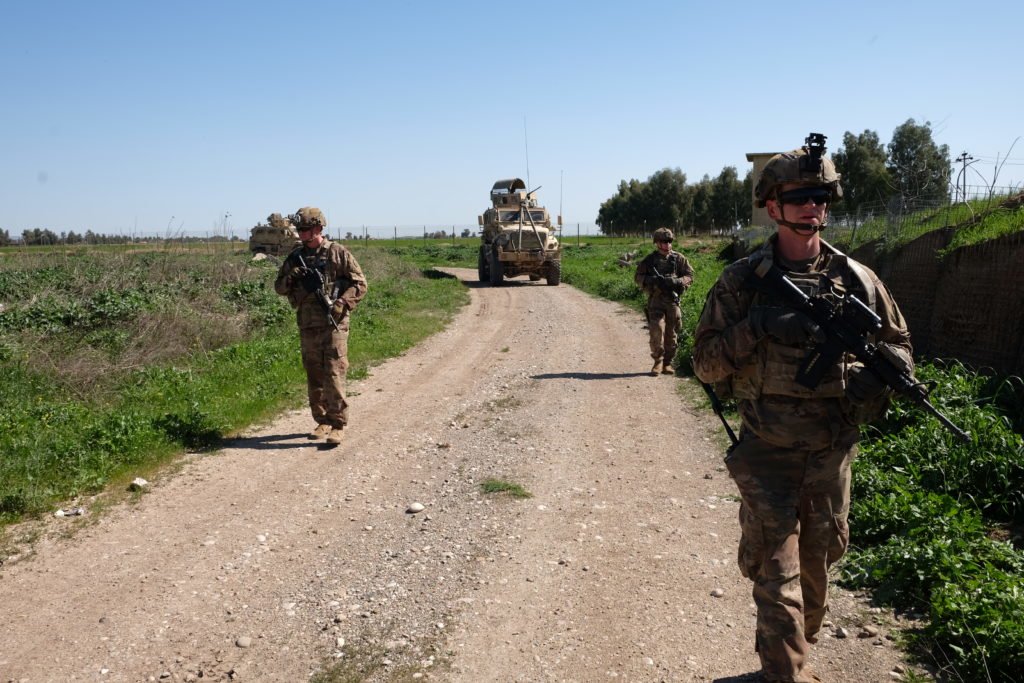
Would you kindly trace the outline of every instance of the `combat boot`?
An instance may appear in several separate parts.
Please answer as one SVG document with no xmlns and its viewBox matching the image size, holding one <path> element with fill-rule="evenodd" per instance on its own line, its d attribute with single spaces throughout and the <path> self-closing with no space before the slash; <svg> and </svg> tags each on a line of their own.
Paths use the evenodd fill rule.
<svg viewBox="0 0 1024 683">
<path fill-rule="evenodd" d="M 326 439 L 326 443 L 334 445 L 342 443 L 342 437 L 343 427 L 335 427 L 330 430 L 330 432 Z"/>
<path fill-rule="evenodd" d="M 651 376 L 656 376 L 662 371 L 663 365 L 660 360 L 656 360 L 653 365 L 650 372 Z"/>
<path fill-rule="evenodd" d="M 675 373 L 673 366 L 667 362 L 663 364 L 661 371 L 662 374 L 671 375 Z"/>
<path fill-rule="evenodd" d="M 308 435 L 308 438 L 312 440 L 321 440 L 328 436 L 332 429 L 330 425 L 321 423 Z"/>
</svg>

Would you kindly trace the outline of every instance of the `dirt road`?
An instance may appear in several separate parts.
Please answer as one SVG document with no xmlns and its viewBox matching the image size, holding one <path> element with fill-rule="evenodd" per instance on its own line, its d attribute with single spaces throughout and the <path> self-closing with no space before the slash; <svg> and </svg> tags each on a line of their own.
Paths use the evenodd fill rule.
<svg viewBox="0 0 1024 683">
<path fill-rule="evenodd" d="M 734 565 L 737 531 L 734 487 L 720 466 L 721 445 L 716 418 L 692 408 L 675 377 L 650 377 L 645 332 L 636 313 L 569 288 L 514 281 L 501 288 L 478 287 L 472 271 L 453 270 L 471 288 L 472 300 L 449 328 L 354 385 L 352 424 L 341 447 L 328 450 L 304 438 L 312 425 L 305 411 L 291 412 L 228 443 L 217 453 L 192 456 L 138 499 L 98 515 L 54 521 L 57 525 L 83 524 L 70 538 L 52 532 L 35 544 L 35 552 L 0 567 L 0 681 L 299 681 L 337 665 L 337 680 L 412 681 L 746 681 L 757 668 L 750 587 Z M 849 631 L 849 638 L 825 637 L 813 653 L 815 668 L 828 681 L 887 681 L 900 656 L 885 636 L 858 638 L 859 626 L 875 617 L 850 597 L 839 593 L 831 621 Z M 482 493 L 480 483 L 490 477 L 522 485 L 532 498 Z"/>
</svg>

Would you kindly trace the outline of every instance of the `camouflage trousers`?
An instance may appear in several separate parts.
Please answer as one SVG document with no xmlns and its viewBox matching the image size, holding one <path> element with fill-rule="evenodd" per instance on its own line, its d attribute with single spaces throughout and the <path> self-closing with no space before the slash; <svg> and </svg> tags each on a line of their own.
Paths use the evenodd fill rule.
<svg viewBox="0 0 1024 683">
<path fill-rule="evenodd" d="M 648 322 L 651 356 L 657 361 L 662 361 L 666 364 L 671 364 L 674 359 L 678 341 L 678 335 L 682 328 L 681 312 L 679 306 L 669 301 L 652 297 L 649 301 L 646 309 Z"/>
<path fill-rule="evenodd" d="M 739 516 L 741 535 L 738 558 L 741 573 L 754 582 L 753 596 L 757 609 L 756 646 L 767 681 L 814 681 L 804 669 L 811 644 L 815 642 L 826 612 L 829 567 L 845 553 L 849 541 L 848 518 L 850 494 L 850 465 L 856 454 L 856 443 L 815 451 L 781 448 L 746 433 L 725 461 L 730 474 L 736 482 L 741 498 Z"/>
<path fill-rule="evenodd" d="M 345 393 L 346 376 L 349 365 L 347 357 L 348 321 L 346 317 L 342 322 L 340 331 L 329 328 L 300 329 L 302 362 L 307 376 L 308 399 L 313 419 L 320 424 L 327 424 L 333 427 L 344 427 L 348 421 L 348 404 Z"/>
</svg>

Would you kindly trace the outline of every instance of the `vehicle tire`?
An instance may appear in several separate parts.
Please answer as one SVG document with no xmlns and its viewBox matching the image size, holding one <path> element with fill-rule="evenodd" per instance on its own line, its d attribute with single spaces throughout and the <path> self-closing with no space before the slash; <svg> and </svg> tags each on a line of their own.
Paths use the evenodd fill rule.
<svg viewBox="0 0 1024 683">
<path fill-rule="evenodd" d="M 481 247 L 478 256 L 478 280 L 482 283 L 488 282 L 489 275 L 488 260 L 485 256 L 485 251 L 483 247 Z"/>
<path fill-rule="evenodd" d="M 492 286 L 500 286 L 503 281 L 503 273 L 501 264 L 496 249 L 489 252 L 488 274 L 489 282 Z"/>
<path fill-rule="evenodd" d="M 553 261 L 548 264 L 546 271 L 546 277 L 547 285 L 552 286 L 556 286 L 560 284 L 561 278 L 561 266 L 560 261 Z"/>
</svg>

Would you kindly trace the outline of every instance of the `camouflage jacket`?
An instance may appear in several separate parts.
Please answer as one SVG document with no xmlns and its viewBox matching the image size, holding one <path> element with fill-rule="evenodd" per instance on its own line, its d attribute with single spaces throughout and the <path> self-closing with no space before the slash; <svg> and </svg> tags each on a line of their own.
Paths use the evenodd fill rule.
<svg viewBox="0 0 1024 683">
<path fill-rule="evenodd" d="M 694 270 L 684 255 L 674 250 L 670 251 L 667 256 L 662 256 L 659 251 L 655 250 L 638 263 L 634 278 L 636 283 L 650 299 L 663 299 L 667 302 L 678 302 L 678 298 L 693 282 Z M 659 286 L 657 277 L 653 274 L 655 269 L 662 277 L 677 278 L 677 284 L 669 291 Z"/>
<path fill-rule="evenodd" d="M 301 255 L 306 265 L 319 271 L 324 277 L 326 295 L 331 300 L 340 299 L 345 303 L 346 315 L 358 305 L 367 292 L 367 283 L 360 266 L 352 254 L 341 244 L 324 239 L 316 250 L 301 247 L 291 252 L 282 264 L 275 282 L 275 292 L 286 297 L 295 310 L 299 329 L 323 328 L 329 325 L 324 310 L 314 294 L 307 292 L 300 283 L 289 276 L 293 269 L 299 266 L 298 256 Z"/>
<path fill-rule="evenodd" d="M 820 384 L 812 390 L 795 383 L 796 372 L 809 350 L 803 347 L 788 346 L 768 336 L 757 339 L 747 316 L 752 305 L 783 305 L 768 294 L 754 290 L 747 281 L 756 265 L 769 258 L 807 294 L 812 296 L 830 289 L 838 294 L 853 293 L 882 319 L 882 329 L 869 341 L 888 344 L 913 371 L 912 351 L 907 325 L 890 293 L 871 270 L 847 257 L 822 241 L 822 253 L 809 264 L 788 264 L 775 257 L 775 235 L 756 253 L 727 266 L 708 295 L 695 334 L 693 363 L 695 374 L 704 382 L 714 384 L 719 394 L 736 399 L 744 429 L 778 446 L 811 449 L 832 447 L 857 440 L 857 425 L 881 415 L 888 403 L 888 393 L 869 405 L 853 406 L 845 397 L 846 380 L 856 360 L 848 354 L 831 367 Z"/>
</svg>

